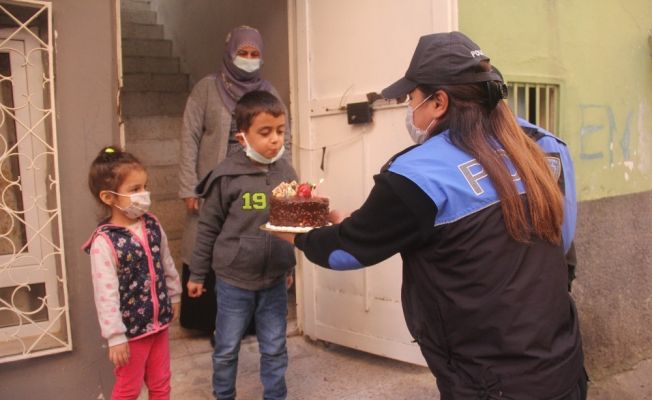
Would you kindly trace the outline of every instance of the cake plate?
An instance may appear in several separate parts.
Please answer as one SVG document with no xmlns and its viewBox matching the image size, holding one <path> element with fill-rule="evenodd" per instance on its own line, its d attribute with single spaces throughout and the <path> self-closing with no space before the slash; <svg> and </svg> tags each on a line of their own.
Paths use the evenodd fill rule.
<svg viewBox="0 0 652 400">
<path fill-rule="evenodd" d="M 260 226 L 260 229 L 265 231 L 274 232 L 297 233 L 305 233 L 315 228 L 316 227 L 296 227 L 276 226 L 271 224 L 268 222 Z M 326 226 L 331 225 L 329 222 Z"/>
</svg>

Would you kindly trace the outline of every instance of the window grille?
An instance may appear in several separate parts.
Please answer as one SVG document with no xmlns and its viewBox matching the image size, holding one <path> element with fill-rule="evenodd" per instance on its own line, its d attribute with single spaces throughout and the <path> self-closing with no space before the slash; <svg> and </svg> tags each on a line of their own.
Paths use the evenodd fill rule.
<svg viewBox="0 0 652 400">
<path fill-rule="evenodd" d="M 516 82 L 512 81 L 507 84 L 509 92 L 507 101 L 510 108 L 516 115 L 549 131 L 554 133 L 558 132 L 559 89 L 559 85 L 546 83 Z"/>
<path fill-rule="evenodd" d="M 0 1 L 0 363 L 46 355 L 71 350 L 70 332 L 60 208 L 60 201 L 54 104 L 52 14 L 50 2 L 26 1 Z"/>
</svg>

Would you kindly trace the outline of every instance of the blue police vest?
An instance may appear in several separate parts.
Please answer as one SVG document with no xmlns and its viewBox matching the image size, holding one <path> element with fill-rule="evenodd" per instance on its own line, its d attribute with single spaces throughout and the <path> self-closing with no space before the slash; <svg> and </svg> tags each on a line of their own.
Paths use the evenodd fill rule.
<svg viewBox="0 0 652 400">
<path fill-rule="evenodd" d="M 546 159 L 555 177 L 561 182 L 563 182 L 562 189 L 564 193 L 564 215 L 562 227 L 562 236 L 565 253 L 569 250 L 575 234 L 577 219 L 577 201 L 574 170 L 571 156 L 565 143 L 560 139 L 549 132 L 521 118 L 517 118 L 518 124 L 522 127 L 536 130 L 537 134 L 535 140 L 537 144 L 546 154 Z"/>
<path fill-rule="evenodd" d="M 415 183 L 430 197 L 437 207 L 437 214 L 434 222 L 435 226 L 454 222 L 488 207 L 500 201 L 499 197 L 488 175 L 480 163 L 471 156 L 451 143 L 449 131 L 444 131 L 404 154 L 396 158 L 389 168 L 391 172 L 401 175 Z M 519 193 L 524 193 L 524 187 L 511 162 L 505 154 L 504 160 L 512 174 Z M 503 149 L 497 148 L 498 153 L 504 153 Z"/>
</svg>

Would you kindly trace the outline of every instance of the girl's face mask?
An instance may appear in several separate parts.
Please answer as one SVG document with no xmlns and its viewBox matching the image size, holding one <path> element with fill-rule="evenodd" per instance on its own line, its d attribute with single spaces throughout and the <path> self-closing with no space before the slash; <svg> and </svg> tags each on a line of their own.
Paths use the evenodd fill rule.
<svg viewBox="0 0 652 400">
<path fill-rule="evenodd" d="M 124 208 L 117 205 L 115 206 L 124 213 L 127 217 L 132 219 L 136 219 L 140 217 L 149 210 L 151 205 L 150 192 L 148 191 L 144 191 L 136 193 L 128 194 L 122 194 L 110 191 L 109 192 L 116 195 L 130 198 L 130 205 Z"/>
<path fill-rule="evenodd" d="M 434 119 L 431 121 L 425 130 L 421 130 L 421 129 L 414 125 L 414 112 L 420 107 L 428 100 L 433 96 L 429 95 L 414 108 L 409 104 L 407 106 L 406 122 L 406 127 L 414 143 L 419 144 L 423 143 L 428 137 L 428 132 L 436 120 Z"/>
</svg>

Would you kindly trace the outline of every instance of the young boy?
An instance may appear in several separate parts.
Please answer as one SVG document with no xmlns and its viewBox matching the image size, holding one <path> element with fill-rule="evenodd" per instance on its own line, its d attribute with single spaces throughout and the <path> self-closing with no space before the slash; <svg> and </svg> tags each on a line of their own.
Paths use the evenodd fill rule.
<svg viewBox="0 0 652 400">
<path fill-rule="evenodd" d="M 200 182 L 196 190 L 199 196 L 204 199 L 199 218 L 196 242 L 190 266 L 190 277 L 187 285 L 189 297 L 199 297 L 204 290 L 203 281 L 210 267 L 214 269 L 216 277 L 217 311 L 213 360 L 213 388 L 216 399 L 234 399 L 238 356 L 241 340 L 250 320 L 254 316 L 261 357 L 261 377 L 265 399 L 285 399 L 287 394 L 285 375 L 288 361 L 286 345 L 287 291 L 286 280 L 295 264 L 293 246 L 259 229 L 268 219 L 268 196 L 279 183 L 297 179 L 296 172 L 286 160 L 282 159 L 286 121 L 283 104 L 272 94 L 262 91 L 254 91 L 243 96 L 236 105 L 234 115 L 238 131 L 236 137 L 244 149 L 231 154 Z"/>
</svg>

